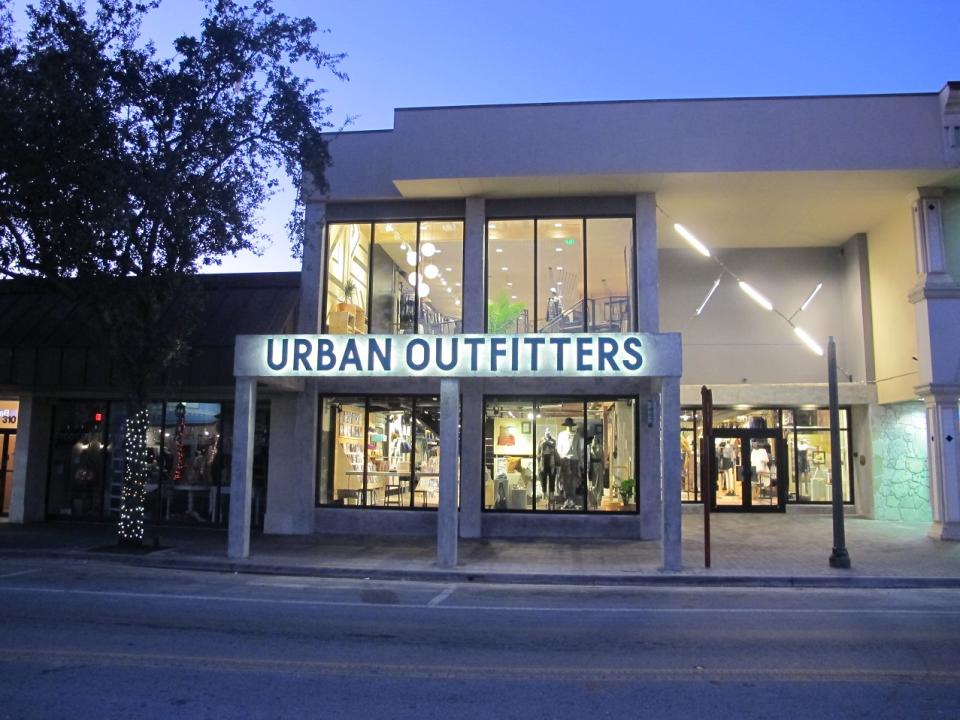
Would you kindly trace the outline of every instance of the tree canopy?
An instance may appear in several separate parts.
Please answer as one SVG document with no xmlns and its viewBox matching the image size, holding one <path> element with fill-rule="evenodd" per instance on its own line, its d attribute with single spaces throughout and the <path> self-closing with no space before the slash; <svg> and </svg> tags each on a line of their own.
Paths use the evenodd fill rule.
<svg viewBox="0 0 960 720">
<path fill-rule="evenodd" d="M 223 257 L 260 244 L 258 212 L 273 191 L 280 171 L 292 180 L 297 198 L 289 225 L 294 253 L 303 241 L 301 191 L 305 176 L 322 189 L 329 156 L 322 132 L 330 126 L 325 94 L 309 76 L 321 72 L 345 80 L 339 68 L 343 55 L 324 51 L 316 44 L 317 24 L 310 18 L 293 18 L 275 10 L 272 0 L 207 0 L 199 31 L 178 37 L 166 55 L 142 36 L 142 22 L 161 1 L 102 0 L 91 10 L 80 0 L 43 0 L 27 9 L 28 28 L 21 34 L 13 24 L 10 0 L 0 0 L 0 276 L 41 278 L 69 296 L 93 306 L 92 317 L 127 372 L 132 395 L 142 397 L 150 380 L 183 355 L 185 327 L 159 322 L 165 308 L 182 293 L 190 275 Z"/>
</svg>

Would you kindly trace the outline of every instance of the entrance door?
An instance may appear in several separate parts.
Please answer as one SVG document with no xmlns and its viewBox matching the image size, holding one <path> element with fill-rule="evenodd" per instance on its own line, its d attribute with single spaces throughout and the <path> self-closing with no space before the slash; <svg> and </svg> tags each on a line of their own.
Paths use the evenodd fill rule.
<svg viewBox="0 0 960 720">
<path fill-rule="evenodd" d="M 714 432 L 714 449 L 716 461 L 713 472 L 714 500 L 712 510 L 717 511 L 746 511 L 785 512 L 787 480 L 786 444 L 781 433 L 767 430 L 725 429 Z"/>
<path fill-rule="evenodd" d="M 2 431 L 0 435 L 0 517 L 9 515 L 12 494 L 14 465 L 16 441 L 16 431 Z"/>
</svg>

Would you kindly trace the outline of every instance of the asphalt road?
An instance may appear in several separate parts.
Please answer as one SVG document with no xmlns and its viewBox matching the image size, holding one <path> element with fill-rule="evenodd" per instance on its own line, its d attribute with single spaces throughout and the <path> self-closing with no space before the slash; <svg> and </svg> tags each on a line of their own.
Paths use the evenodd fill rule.
<svg viewBox="0 0 960 720">
<path fill-rule="evenodd" d="M 626 588 L 473 585 L 314 579 L 136 569 L 113 563 L 22 560 L 0 560 L 0 718 L 391 718 L 708 718 L 959 718 L 960 709 L 960 590 L 871 590 Z"/>
</svg>

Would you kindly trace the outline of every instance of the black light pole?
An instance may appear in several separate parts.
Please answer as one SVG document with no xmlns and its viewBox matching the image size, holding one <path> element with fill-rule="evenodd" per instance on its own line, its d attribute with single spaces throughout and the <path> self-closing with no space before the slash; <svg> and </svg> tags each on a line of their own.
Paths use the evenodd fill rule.
<svg viewBox="0 0 960 720">
<path fill-rule="evenodd" d="M 832 335 L 828 342 L 828 381 L 831 451 L 832 512 L 833 516 L 833 549 L 829 561 L 830 567 L 850 569 L 851 561 L 845 545 L 845 535 L 843 510 L 842 471 L 840 449 L 839 409 L 836 356 L 836 345 Z"/>
</svg>

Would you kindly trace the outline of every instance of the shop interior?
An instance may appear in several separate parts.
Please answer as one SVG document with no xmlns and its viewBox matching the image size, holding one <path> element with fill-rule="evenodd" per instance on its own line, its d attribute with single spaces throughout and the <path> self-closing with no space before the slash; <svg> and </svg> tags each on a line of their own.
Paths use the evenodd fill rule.
<svg viewBox="0 0 960 720">
<path fill-rule="evenodd" d="M 320 504 L 403 509 L 436 509 L 439 504 L 440 433 L 439 397 L 418 397 L 346 398 L 325 400 L 323 414 L 324 434 L 327 438 L 328 459 L 320 466 L 330 468 L 321 474 Z"/>
<path fill-rule="evenodd" d="M 364 224 L 330 224 L 327 250 L 326 331 L 335 334 L 377 333 L 382 334 L 456 334 L 462 329 L 462 267 L 463 221 L 435 221 Z"/>
<path fill-rule="evenodd" d="M 798 503 L 829 503 L 832 497 L 831 446 L 828 409 L 815 407 L 799 408 L 754 408 L 753 407 L 716 408 L 714 412 L 714 429 L 772 429 L 781 431 L 786 441 L 788 477 L 787 482 L 787 501 Z M 738 438 L 715 438 L 715 454 L 717 466 L 717 505 L 743 505 L 741 468 L 752 468 L 753 479 L 751 492 L 753 504 L 773 504 L 776 498 L 777 464 L 775 444 L 754 439 L 745 441 Z M 700 503 L 699 457 L 694 448 L 700 448 L 702 421 L 700 409 L 684 408 L 681 413 L 682 501 Z M 844 503 L 852 503 L 849 409 L 840 408 L 840 447 Z M 748 454 L 749 464 L 745 465 L 744 453 Z"/>
<path fill-rule="evenodd" d="M 484 509 L 492 511 L 529 511 L 636 512 L 636 402 L 632 399 L 561 400 L 535 399 L 523 400 L 487 399 L 485 407 L 484 440 Z"/>
</svg>

